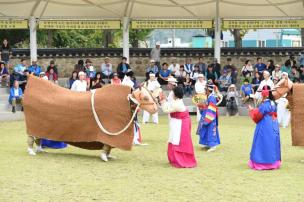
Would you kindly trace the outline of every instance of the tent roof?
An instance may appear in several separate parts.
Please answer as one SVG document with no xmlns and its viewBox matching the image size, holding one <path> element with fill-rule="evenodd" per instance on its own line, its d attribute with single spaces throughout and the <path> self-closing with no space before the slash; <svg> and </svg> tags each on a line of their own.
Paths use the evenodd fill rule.
<svg viewBox="0 0 304 202">
<path fill-rule="evenodd" d="M 175 19 L 179 18 L 186 19 L 194 19 L 199 18 L 210 19 L 215 17 L 216 4 L 216 0 L 150 0 L 152 1 L 144 0 L 0 0 L 0 18 L 12 17 L 28 18 L 32 16 L 49 19 L 60 18 L 66 19 L 75 18 L 83 19 L 98 18 L 112 18 L 119 19 L 123 17 L 159 19 L 160 18 L 164 19 L 168 18 Z M 282 18 L 304 18 L 304 0 L 220 0 L 220 17 L 228 19 L 243 18 Z"/>
</svg>

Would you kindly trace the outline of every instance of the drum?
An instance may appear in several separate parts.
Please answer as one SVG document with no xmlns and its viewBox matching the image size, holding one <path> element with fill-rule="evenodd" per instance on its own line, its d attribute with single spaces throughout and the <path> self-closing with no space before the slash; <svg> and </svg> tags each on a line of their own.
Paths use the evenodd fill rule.
<svg viewBox="0 0 304 202">
<path fill-rule="evenodd" d="M 207 98 L 206 94 L 195 94 L 192 98 L 192 100 L 193 104 L 197 105 L 201 104 L 205 104 L 207 99 Z"/>
</svg>

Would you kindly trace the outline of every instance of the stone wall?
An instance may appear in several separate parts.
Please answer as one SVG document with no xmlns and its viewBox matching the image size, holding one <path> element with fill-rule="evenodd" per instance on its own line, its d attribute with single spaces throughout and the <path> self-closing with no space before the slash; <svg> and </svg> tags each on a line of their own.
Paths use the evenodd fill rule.
<svg viewBox="0 0 304 202">
<path fill-rule="evenodd" d="M 41 67 L 45 70 L 49 63 L 51 59 L 54 59 L 58 67 L 59 73 L 59 77 L 69 77 L 73 70 L 74 66 L 77 62 L 79 58 L 80 59 L 86 60 L 87 58 L 91 59 L 96 70 L 100 70 L 100 64 L 104 61 L 104 57 L 98 57 L 83 57 L 82 58 L 76 57 L 57 57 L 59 58 L 45 57 L 41 58 L 38 62 Z M 146 68 L 148 66 L 150 59 L 146 56 L 136 56 L 130 58 L 130 64 L 132 68 L 137 76 L 143 76 Z M 236 65 L 240 69 L 241 69 L 246 60 L 250 59 L 254 65 L 257 55 L 226 55 L 221 57 L 221 63 L 223 67 L 226 63 L 227 58 L 232 58 L 232 63 Z M 270 59 L 274 60 L 275 64 L 284 64 L 285 60 L 290 56 L 286 55 L 283 56 L 275 55 L 273 56 L 267 56 L 263 57 L 263 61 L 265 62 Z M 169 56 L 165 56 L 161 58 L 161 62 L 165 62 L 170 63 L 175 57 L 179 64 L 184 64 L 186 56 L 176 56 L 178 57 Z M 115 70 L 117 66 L 121 59 L 119 55 L 115 57 L 110 57 L 112 63 Z M 11 59 L 12 67 L 20 62 L 20 58 L 14 57 Z M 204 59 L 206 63 L 211 63 L 214 57 L 210 56 L 205 56 Z M 198 58 L 196 55 L 192 57 L 193 64 L 197 62 Z M 28 60 L 28 65 L 30 62 Z"/>
</svg>

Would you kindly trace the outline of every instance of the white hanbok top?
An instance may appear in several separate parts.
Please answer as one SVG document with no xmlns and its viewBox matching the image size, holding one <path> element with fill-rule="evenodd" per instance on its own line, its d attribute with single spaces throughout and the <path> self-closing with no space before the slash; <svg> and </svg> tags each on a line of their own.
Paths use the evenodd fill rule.
<svg viewBox="0 0 304 202">
<path fill-rule="evenodd" d="M 173 144 L 174 145 L 179 145 L 180 141 L 181 132 L 182 126 L 182 121 L 181 119 L 171 118 L 169 120 L 169 135 L 168 142 Z M 163 112 L 167 113 L 178 112 L 184 112 L 186 109 L 182 99 L 176 99 L 171 102 L 166 102 L 162 104 L 162 108 Z"/>
<path fill-rule="evenodd" d="M 205 80 L 202 82 L 201 83 L 198 79 L 195 84 L 195 92 L 199 94 L 205 94 L 205 90 L 207 82 Z"/>
<path fill-rule="evenodd" d="M 130 77 L 125 75 L 122 82 L 120 83 L 123 85 L 129 86 L 129 87 L 133 88 L 134 84 Z"/>
<path fill-rule="evenodd" d="M 145 83 L 145 87 L 150 91 L 152 91 L 152 92 L 161 87 L 161 86 L 157 80 L 156 79 L 154 80 L 149 80 Z"/>
<path fill-rule="evenodd" d="M 72 91 L 81 92 L 86 92 L 87 88 L 87 81 L 85 80 L 79 81 L 81 80 L 77 80 L 72 84 L 71 89 Z"/>
</svg>

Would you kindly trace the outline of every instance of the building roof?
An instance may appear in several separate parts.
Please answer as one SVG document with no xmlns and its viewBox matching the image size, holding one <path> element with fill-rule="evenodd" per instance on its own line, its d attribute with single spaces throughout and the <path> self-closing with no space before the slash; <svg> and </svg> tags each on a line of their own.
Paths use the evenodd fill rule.
<svg viewBox="0 0 304 202">
<path fill-rule="evenodd" d="M 15 17 L 28 18 L 32 16 L 49 19 L 56 18 L 66 18 L 64 19 L 77 18 L 85 19 L 92 18 L 115 18 L 119 19 L 123 17 L 156 19 L 159 18 L 180 18 L 184 19 L 191 18 L 214 18 L 216 14 L 216 0 L 155 0 L 151 1 L 143 0 L 0 0 L 0 17 Z M 298 17 L 303 18 L 304 8 L 304 0 L 220 0 L 220 16 L 223 18 L 252 18 L 263 17 L 267 18 L 282 17 Z"/>
</svg>

